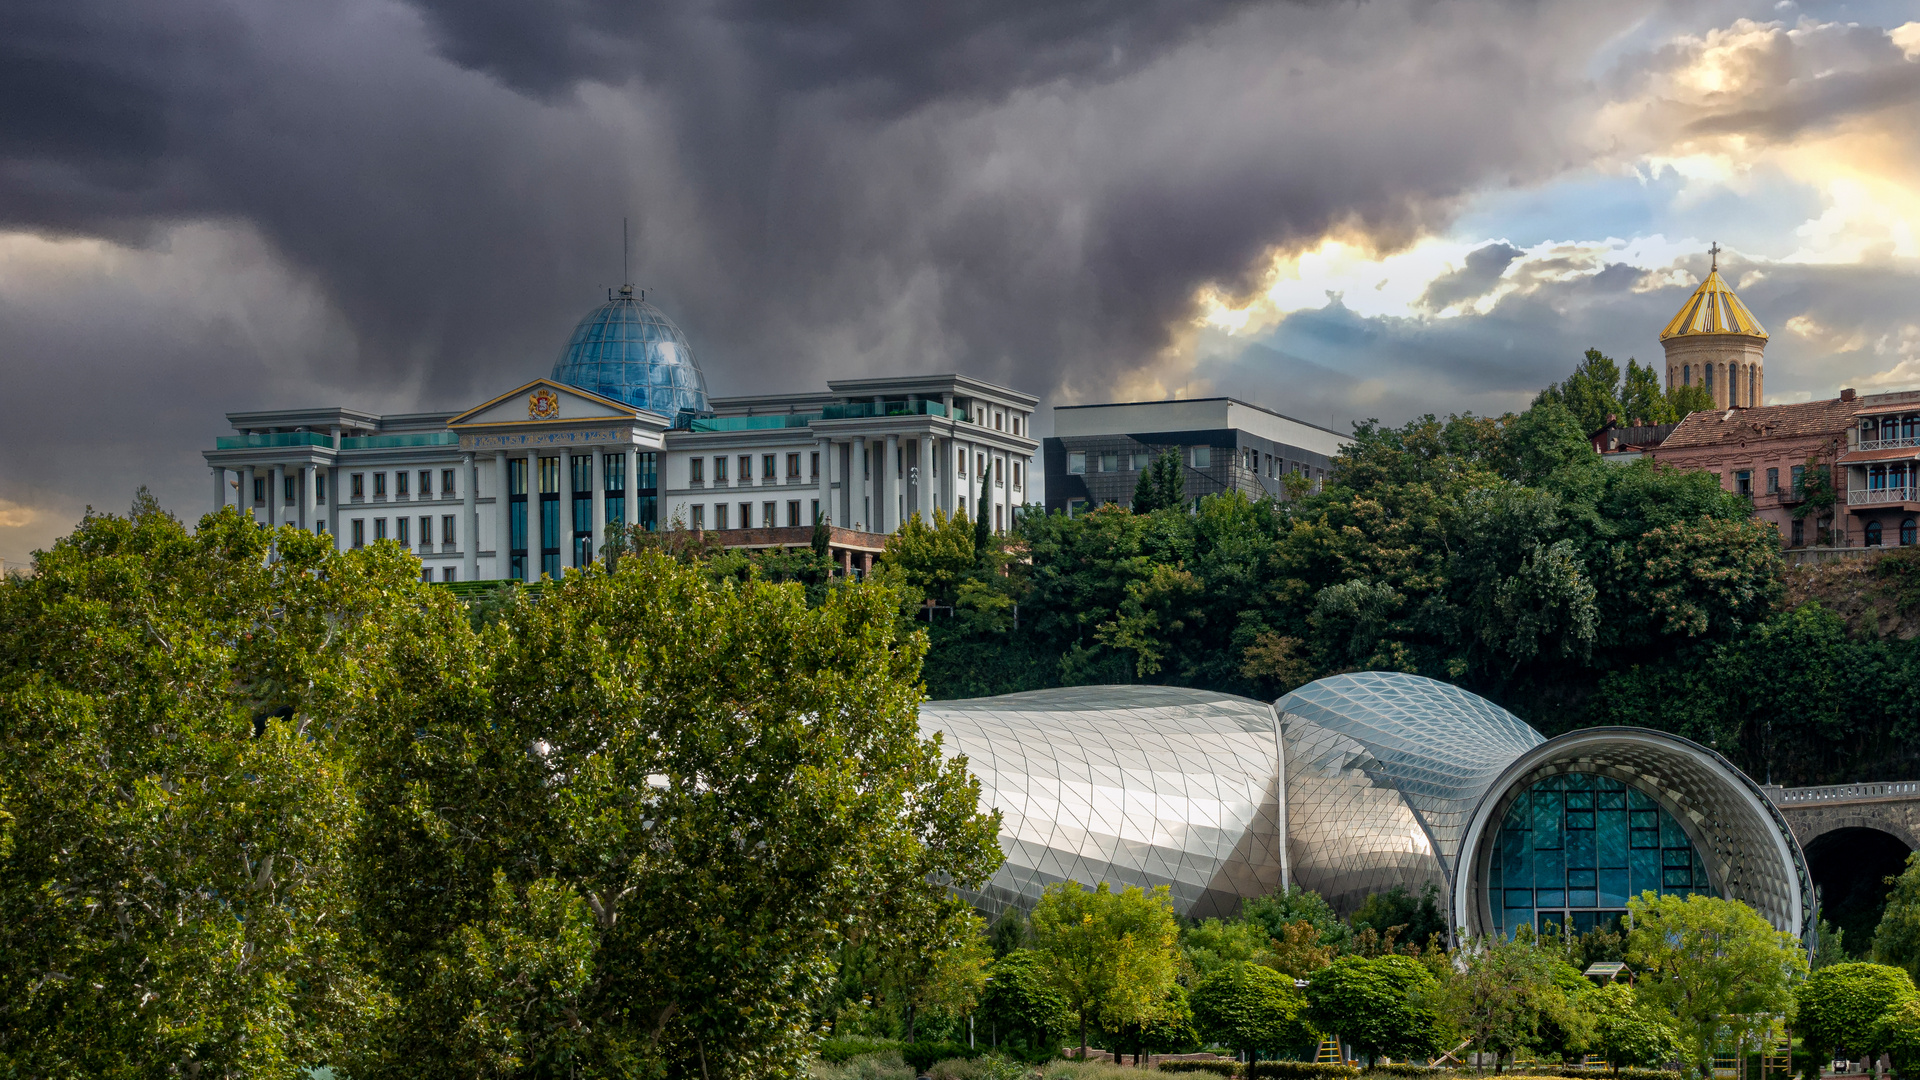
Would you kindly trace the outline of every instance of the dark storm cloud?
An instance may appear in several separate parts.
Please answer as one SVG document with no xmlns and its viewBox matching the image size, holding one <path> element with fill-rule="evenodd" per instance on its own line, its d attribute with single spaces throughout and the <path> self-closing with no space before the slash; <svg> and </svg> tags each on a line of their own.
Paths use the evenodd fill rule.
<svg viewBox="0 0 1920 1080">
<path fill-rule="evenodd" d="M 1419 303 L 1425 308 L 1437 312 L 1464 301 L 1477 299 L 1489 293 L 1498 283 L 1510 264 L 1523 253 L 1520 249 L 1503 242 L 1496 242 L 1472 251 L 1464 258 L 1462 267 L 1433 279 Z"/>
</svg>

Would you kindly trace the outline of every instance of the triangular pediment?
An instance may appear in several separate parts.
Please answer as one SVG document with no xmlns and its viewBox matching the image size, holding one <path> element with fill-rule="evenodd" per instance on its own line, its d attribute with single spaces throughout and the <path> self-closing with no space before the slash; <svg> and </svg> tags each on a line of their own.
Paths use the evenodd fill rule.
<svg viewBox="0 0 1920 1080">
<path fill-rule="evenodd" d="M 653 415 L 623 403 L 544 378 L 537 379 L 461 414 L 449 421 L 449 427 L 456 429 L 479 426 L 542 424 L 619 419 L 636 419 Z"/>
</svg>

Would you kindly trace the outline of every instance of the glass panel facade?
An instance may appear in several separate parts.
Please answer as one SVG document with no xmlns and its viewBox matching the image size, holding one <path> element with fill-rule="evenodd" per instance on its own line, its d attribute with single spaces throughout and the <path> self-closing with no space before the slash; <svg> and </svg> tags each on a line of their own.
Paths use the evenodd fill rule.
<svg viewBox="0 0 1920 1080">
<path fill-rule="evenodd" d="M 1513 798 L 1494 842 L 1486 890 L 1496 930 L 1510 937 L 1522 926 L 1570 928 L 1580 934 L 1611 923 L 1624 915 L 1627 900 L 1642 893 L 1716 895 L 1699 856 L 1676 820 L 1650 797 L 1612 778 L 1586 773 L 1571 773 L 1541 780 Z"/>
<path fill-rule="evenodd" d="M 694 413 L 708 412 L 705 378 L 682 331 L 659 310 L 628 291 L 583 316 L 554 367 L 552 379 L 673 419 L 683 411 Z"/>
</svg>

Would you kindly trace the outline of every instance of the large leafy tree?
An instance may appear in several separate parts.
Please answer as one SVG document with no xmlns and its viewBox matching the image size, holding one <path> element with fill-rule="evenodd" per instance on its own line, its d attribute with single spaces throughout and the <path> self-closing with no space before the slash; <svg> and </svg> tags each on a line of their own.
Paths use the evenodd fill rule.
<svg viewBox="0 0 1920 1080">
<path fill-rule="evenodd" d="M 1409 957 L 1395 954 L 1371 958 L 1344 955 L 1309 976 L 1306 994 L 1310 1006 L 1306 1017 L 1316 1030 L 1337 1035 L 1371 1061 L 1384 1054 L 1401 1057 L 1429 1055 L 1442 1049 L 1442 1020 L 1439 1008 L 1439 985 L 1428 969 Z"/>
<path fill-rule="evenodd" d="M 1178 969 L 1177 926 L 1168 889 L 1164 885 L 1146 893 L 1134 885 L 1116 892 L 1105 882 L 1093 890 L 1069 880 L 1047 888 L 1035 908 L 1031 922 L 1036 951 L 1044 958 L 1049 981 L 1074 1013 L 1083 1057 L 1092 1026 L 1113 1030 L 1151 1020 L 1168 997 Z"/>
<path fill-rule="evenodd" d="M 127 517 L 94 515 L 36 559 L 34 574 L 0 581 L 0 818 L 8 824 L 0 852 L 0 1072 L 18 1076 L 169 1077 L 295 1077 L 310 1065 L 343 1060 L 384 999 L 355 963 L 365 945 L 349 886 L 349 858 L 358 808 L 350 767 L 357 720 L 377 708 L 396 639 L 465 634 L 468 620 L 449 596 L 419 586 L 417 564 L 392 544 L 336 555 L 327 539 L 286 529 L 271 533 L 231 510 L 205 518 L 194 535 L 144 496 Z"/>
<path fill-rule="evenodd" d="M 1191 992 L 1194 1021 L 1203 1036 L 1247 1055 L 1251 1061 L 1263 1050 L 1271 1056 L 1297 1052 L 1312 1045 L 1316 1034 L 1306 1021 L 1307 1003 L 1304 995 L 1294 987 L 1292 978 L 1260 965 L 1244 961 L 1230 963 L 1198 982 Z"/>
<path fill-rule="evenodd" d="M 1580 426 L 1582 433 L 1596 431 L 1621 412 L 1621 372 L 1616 362 L 1596 349 L 1589 348 L 1571 376 L 1563 383 L 1551 385 L 1541 393 L 1536 403 L 1554 402 L 1565 408 Z"/>
<path fill-rule="evenodd" d="M 988 969 L 989 978 L 980 1002 L 979 1020 L 987 1026 L 995 1045 L 1005 1040 L 1028 1050 L 1056 1050 L 1059 1039 L 1067 1034 L 1072 1023 L 1072 1012 L 1068 1002 L 1051 984 L 1046 957 L 1027 949 L 1014 949 L 996 960 Z"/>
<path fill-rule="evenodd" d="M 1539 1046 L 1543 1024 L 1573 1025 L 1575 1008 L 1555 977 L 1556 957 L 1536 945 L 1530 933 L 1517 938 L 1482 941 L 1462 950 L 1441 994 L 1442 1007 L 1462 1038 L 1478 1052 L 1493 1054 L 1496 1060 L 1506 1059 L 1521 1050 Z"/>
<path fill-rule="evenodd" d="M 1803 1038 L 1809 1056 L 1815 1063 L 1831 1059 L 1837 1052 L 1850 1051 L 1866 1057 L 1870 1051 L 1885 1049 L 1876 1041 L 1878 1020 L 1895 1006 L 1917 996 L 1913 980 L 1904 968 L 1872 963 L 1842 963 L 1812 972 L 1794 991 L 1794 1030 Z"/>
<path fill-rule="evenodd" d="M 1654 1067 L 1669 1061 L 1673 1050 L 1673 1037 L 1664 1017 L 1639 1002 L 1631 986 L 1623 982 L 1613 982 L 1597 989 L 1584 1003 L 1592 1018 L 1594 1048 L 1605 1058 L 1615 1075 L 1623 1067 Z"/>
<path fill-rule="evenodd" d="M 1750 907 L 1738 901 L 1698 895 L 1657 897 L 1649 893 L 1628 901 L 1633 927 L 1627 939 L 1627 959 L 1639 975 L 1634 987 L 1641 1002 L 1665 1011 L 1688 1058 L 1704 1078 L 1710 1074 L 1714 1049 L 1724 1029 L 1730 1029 L 1736 1039 L 1765 1033 L 1771 1017 L 1786 1012 L 1792 1001 L 1792 983 L 1806 972 L 1806 960 L 1794 935 L 1776 929 Z"/>
<path fill-rule="evenodd" d="M 979 882 L 998 863 L 994 818 L 977 810 L 977 786 L 916 729 L 918 637 L 902 635 L 897 594 L 876 586 L 838 586 L 810 606 L 801 586 L 714 577 L 653 550 L 624 558 L 617 573 L 574 575 L 533 602 L 519 597 L 481 637 L 407 640 L 393 683 L 366 710 L 369 731 L 359 764 L 365 791 L 356 898 L 374 969 L 398 999 L 352 1076 L 783 1076 L 799 1071 L 808 1048 L 811 1006 L 827 993 L 836 954 L 854 933 L 876 955 L 919 934 L 949 911 L 942 881 Z M 524 942 L 562 942 L 561 956 L 536 956 Z"/>
<path fill-rule="evenodd" d="M 1878 962 L 1903 968 L 1912 976 L 1920 973 L 1920 855 L 1910 855 L 1905 870 L 1894 879 L 1881 920 L 1874 932 L 1872 943 L 1872 957 Z"/>
</svg>

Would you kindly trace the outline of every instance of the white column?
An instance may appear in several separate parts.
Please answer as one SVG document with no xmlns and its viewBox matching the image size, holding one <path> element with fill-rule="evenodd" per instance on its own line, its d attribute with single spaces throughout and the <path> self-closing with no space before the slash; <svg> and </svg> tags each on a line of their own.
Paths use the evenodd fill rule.
<svg viewBox="0 0 1920 1080">
<path fill-rule="evenodd" d="M 625 459 L 623 494 L 625 507 L 623 525 L 630 528 L 639 521 L 637 502 L 637 468 L 638 448 L 628 444 L 622 451 Z"/>
<path fill-rule="evenodd" d="M 282 521 L 284 515 L 283 506 L 283 489 L 284 467 L 276 464 L 272 469 L 266 503 L 267 509 L 267 523 L 269 527 L 277 527 Z"/>
<path fill-rule="evenodd" d="M 855 478 L 849 498 L 850 520 L 854 527 L 869 532 L 874 531 L 872 522 L 868 521 L 870 501 L 870 481 L 873 470 L 867 456 L 868 441 L 865 436 L 855 436 L 849 466 L 850 475 Z"/>
<path fill-rule="evenodd" d="M 901 519 L 904 464 L 901 455 L 901 442 L 898 434 L 888 434 L 886 438 L 884 470 L 886 485 L 882 518 L 884 525 L 883 532 L 890 534 L 898 529 Z"/>
<path fill-rule="evenodd" d="M 213 513 L 217 514 L 225 507 L 225 492 L 226 488 L 225 467 L 215 466 L 212 469 L 215 497 L 212 509 Z"/>
<path fill-rule="evenodd" d="M 313 531 L 323 515 L 323 504 L 319 500 L 319 491 L 318 478 L 322 475 L 319 465 L 309 464 L 303 468 L 303 479 L 305 486 L 302 502 L 303 512 L 302 530 Z"/>
<path fill-rule="evenodd" d="M 496 533 L 494 575 L 496 579 L 507 579 L 510 575 L 510 508 L 509 459 L 504 449 L 495 453 Z"/>
<path fill-rule="evenodd" d="M 600 561 L 600 545 L 604 543 L 606 537 L 605 467 L 606 455 L 603 447 L 594 447 L 591 451 L 592 528 L 591 554 L 594 561 Z"/>
<path fill-rule="evenodd" d="M 241 476 L 241 484 L 237 502 L 243 514 L 250 519 L 257 520 L 254 507 L 253 492 L 255 473 L 254 467 L 250 465 L 240 470 Z"/>
<path fill-rule="evenodd" d="M 460 530 L 452 537 L 462 553 L 460 560 L 460 581 L 478 581 L 480 577 L 480 471 L 471 453 L 460 454 Z"/>
<path fill-rule="evenodd" d="M 935 482 L 934 455 L 934 438 L 926 433 L 916 440 L 916 465 L 919 477 L 916 486 L 916 505 L 923 523 L 931 525 L 934 505 L 933 490 Z"/>
<path fill-rule="evenodd" d="M 328 531 L 335 545 L 336 552 L 344 550 L 340 535 L 340 508 L 341 502 L 340 473 L 337 466 L 328 466 L 327 471 L 327 505 Z"/>
<path fill-rule="evenodd" d="M 841 524 L 834 514 L 831 500 L 832 442 L 829 438 L 819 437 L 816 442 L 819 455 L 820 471 L 817 477 L 819 517 L 834 519 L 832 524 Z"/>
<path fill-rule="evenodd" d="M 578 535 L 575 531 L 575 521 L 573 513 L 572 464 L 571 459 L 574 455 L 570 449 L 561 455 L 561 464 L 559 480 L 562 548 L 561 563 L 563 570 L 573 565 Z"/>
</svg>

